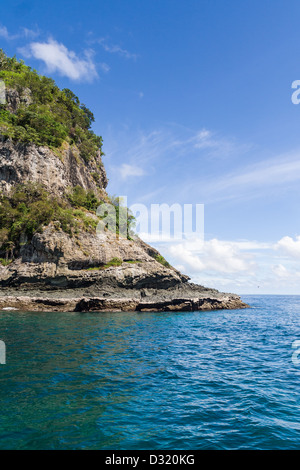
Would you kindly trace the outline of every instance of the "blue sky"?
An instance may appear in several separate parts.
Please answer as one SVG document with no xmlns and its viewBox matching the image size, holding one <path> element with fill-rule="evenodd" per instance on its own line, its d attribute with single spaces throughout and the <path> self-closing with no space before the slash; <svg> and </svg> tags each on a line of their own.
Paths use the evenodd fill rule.
<svg viewBox="0 0 300 470">
<path fill-rule="evenodd" d="M 1 11 L 0 30 L 1 47 L 10 55 L 16 55 L 37 70 L 54 78 L 60 87 L 71 88 L 94 113 L 96 119 L 94 130 L 104 138 L 104 162 L 109 178 L 108 193 L 128 196 L 128 204 L 205 204 L 205 242 L 203 247 L 198 239 L 153 243 L 169 261 L 191 276 L 192 280 L 218 289 L 240 293 L 263 293 L 300 294 L 300 211 L 299 207 L 300 155 L 300 106 L 292 103 L 292 82 L 300 79 L 300 35 L 299 28 L 300 4 L 298 0 L 225 1 L 221 0 L 115 0 L 47 2 L 32 1 L 12 1 Z"/>
</svg>

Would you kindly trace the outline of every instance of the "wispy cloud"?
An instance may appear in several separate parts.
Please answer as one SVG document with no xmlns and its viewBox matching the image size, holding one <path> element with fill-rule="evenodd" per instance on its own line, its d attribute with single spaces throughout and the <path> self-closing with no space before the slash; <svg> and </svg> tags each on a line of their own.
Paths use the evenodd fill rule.
<svg viewBox="0 0 300 470">
<path fill-rule="evenodd" d="M 225 154 L 233 158 L 243 153 L 249 146 L 242 146 L 205 128 L 195 131 L 188 129 L 183 129 L 176 125 L 171 124 L 149 132 L 137 131 L 132 132 L 129 125 L 124 133 L 120 133 L 116 136 L 110 131 L 111 135 L 107 140 L 106 155 L 113 156 L 112 160 L 117 161 L 121 157 L 120 165 L 124 162 L 144 169 L 144 174 L 152 176 L 156 174 L 155 184 L 162 184 L 161 176 L 165 175 L 169 182 L 168 194 L 172 193 L 172 188 L 176 186 L 178 195 L 187 190 L 191 196 L 199 185 L 200 178 L 204 176 L 202 162 L 204 158 L 211 167 L 211 171 L 215 171 L 215 161 L 207 157 L 212 154 L 222 160 L 222 164 L 226 165 Z M 186 184 L 178 184 L 183 176 Z M 208 185 L 209 178 L 205 177 L 205 185 Z M 137 197 L 145 199 L 142 193 Z M 197 176 L 197 183 L 193 180 Z M 109 168 L 114 171 L 113 165 Z M 190 170 L 190 175 L 185 174 Z M 189 186 L 193 186 L 192 191 Z"/>
<path fill-rule="evenodd" d="M 250 150 L 251 146 L 246 144 L 242 145 L 241 144 L 237 144 L 234 140 L 218 136 L 217 134 L 211 131 L 204 128 L 197 133 L 193 139 L 194 143 L 194 149 L 205 150 L 207 156 L 212 157 L 222 158 L 227 157 L 238 152 L 240 153 L 244 153 Z"/>
<path fill-rule="evenodd" d="M 26 28 L 22 28 L 23 34 L 25 38 L 29 39 L 33 39 L 39 36 L 40 35 L 40 31 L 38 30 L 33 30 Z"/>
<path fill-rule="evenodd" d="M 288 187 L 293 183 L 300 182 L 300 151 L 288 154 L 274 157 L 239 169 L 233 172 L 228 172 L 219 177 L 214 178 L 214 180 L 203 184 L 203 188 L 212 201 L 214 196 L 217 201 L 220 197 L 223 200 L 239 197 L 240 198 L 250 195 L 251 198 L 261 196 L 261 192 L 269 191 L 270 187 L 278 188 L 283 186 Z"/>
<path fill-rule="evenodd" d="M 8 41 L 11 41 L 16 40 L 22 38 L 32 39 L 36 38 L 40 34 L 38 30 L 33 30 L 23 27 L 18 33 L 14 34 L 9 33 L 8 29 L 4 26 L 0 26 L 0 37 Z"/>
<path fill-rule="evenodd" d="M 137 176 L 143 176 L 145 173 L 143 169 L 135 165 L 125 164 L 124 162 L 119 169 L 120 174 L 122 178 L 122 179 L 126 179 L 130 177 Z"/>
<path fill-rule="evenodd" d="M 113 145 L 106 151 L 106 155 L 114 162 L 117 161 L 120 155 L 123 157 L 121 161 L 127 163 L 121 163 L 117 166 L 108 162 L 107 167 L 117 176 L 119 175 L 123 180 L 130 176 L 142 176 L 152 174 L 154 171 L 154 162 L 161 159 L 163 155 L 166 155 L 174 144 L 173 140 L 166 137 L 165 132 L 155 131 L 148 133 L 141 132 L 132 140 L 128 140 L 128 129 L 125 125 L 125 132 L 118 135 L 118 137 L 112 135 L 108 139 L 108 145 Z M 139 197 L 139 200 L 144 199 L 144 194 Z M 122 142 L 122 147 L 120 148 L 119 143 Z M 117 183 L 117 179 L 113 180 Z"/>
<path fill-rule="evenodd" d="M 244 144 L 216 133 L 206 128 L 195 131 L 187 130 L 170 126 L 166 126 L 156 131 L 135 133 L 135 138 L 129 141 L 130 128 L 120 137 L 112 136 L 109 140 L 116 146 L 113 150 L 114 159 L 119 159 L 118 155 L 122 156 L 122 160 L 131 165 L 137 165 L 144 169 L 145 174 L 155 177 L 152 190 L 156 190 L 156 186 L 162 184 L 162 176 L 168 179 L 168 194 L 165 198 L 176 197 L 176 201 L 191 199 L 211 204 L 230 202 L 236 203 L 269 195 L 271 189 L 274 193 L 274 197 L 282 198 L 283 192 L 288 192 L 300 182 L 300 149 L 270 158 L 262 158 L 251 144 Z M 210 155 L 218 156 L 218 165 L 215 159 L 206 158 Z M 172 191 L 176 186 L 176 194 Z M 138 193 L 136 197 L 144 197 Z M 122 142 L 121 148 L 118 142 Z"/>
<path fill-rule="evenodd" d="M 191 137 L 176 141 L 176 143 L 179 147 L 188 148 L 198 151 L 206 158 L 214 158 L 223 159 L 227 157 L 232 157 L 243 154 L 251 150 L 252 146 L 251 144 L 243 144 L 237 143 L 234 139 L 218 135 L 218 133 L 202 127 L 199 131 L 193 132 Z"/>
<path fill-rule="evenodd" d="M 109 65 L 105 63 L 101 63 L 99 64 L 101 69 L 104 73 L 108 73 L 110 70 L 111 69 Z"/>
<path fill-rule="evenodd" d="M 66 46 L 51 38 L 46 42 L 33 42 L 24 47 L 17 49 L 24 56 L 28 58 L 33 57 L 44 62 L 49 73 L 57 72 L 73 80 L 82 80 L 91 81 L 98 76 L 93 58 L 93 51 L 89 50 L 84 51 L 83 58 L 78 57 L 75 52 L 68 50 Z"/>
<path fill-rule="evenodd" d="M 7 40 L 12 40 L 17 38 L 17 36 L 15 35 L 10 35 L 7 28 L 4 26 L 0 26 L 0 37 L 1 37 Z"/>
<path fill-rule="evenodd" d="M 109 53 L 116 54 L 117 54 L 126 58 L 127 59 L 131 59 L 135 60 L 138 58 L 138 54 L 130 52 L 128 50 L 121 46 L 117 44 L 109 44 L 105 38 L 102 38 L 98 39 L 88 41 L 91 43 L 96 43 L 100 44 L 105 51 Z"/>
</svg>

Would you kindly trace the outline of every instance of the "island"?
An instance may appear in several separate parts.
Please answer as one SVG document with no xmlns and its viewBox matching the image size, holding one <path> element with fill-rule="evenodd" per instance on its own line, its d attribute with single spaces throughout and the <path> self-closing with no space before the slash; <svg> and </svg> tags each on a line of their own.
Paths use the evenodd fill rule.
<svg viewBox="0 0 300 470">
<path fill-rule="evenodd" d="M 96 229 L 99 223 L 97 208 L 103 204 L 113 204 L 121 218 L 122 208 L 116 198 L 110 198 L 106 191 L 108 181 L 103 163 L 102 138 L 91 131 L 94 115 L 70 89 L 60 89 L 52 79 L 41 75 L 14 57 L 10 58 L 0 49 L 0 79 L 5 85 L 5 98 L 0 106 L 0 310 L 7 309 L 26 311 L 66 312 L 79 311 L 138 311 L 142 312 L 161 311 L 194 311 L 248 308 L 238 295 L 223 293 L 213 289 L 191 283 L 189 278 L 171 266 L 158 251 L 133 234 L 131 225 L 132 219 L 128 216 L 126 236 L 120 230 L 117 235 L 106 229 L 99 238 Z"/>
</svg>

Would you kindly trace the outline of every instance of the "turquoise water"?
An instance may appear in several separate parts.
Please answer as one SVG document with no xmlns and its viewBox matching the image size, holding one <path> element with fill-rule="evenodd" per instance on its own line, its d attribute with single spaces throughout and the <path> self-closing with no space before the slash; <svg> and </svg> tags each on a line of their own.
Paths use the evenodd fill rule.
<svg viewBox="0 0 300 470">
<path fill-rule="evenodd" d="M 0 429 L 0 449 L 180 449 L 295 449 L 300 447 L 300 427 L 299 390 L 300 366 L 292 362 L 292 343 L 300 338 L 299 324 L 300 296 L 244 296 L 243 299 L 252 305 L 252 309 L 228 311 L 169 313 L 29 313 L 0 312 L 0 340 L 5 341 L 7 349 L 7 365 L 0 365 L 1 400 Z"/>
</svg>

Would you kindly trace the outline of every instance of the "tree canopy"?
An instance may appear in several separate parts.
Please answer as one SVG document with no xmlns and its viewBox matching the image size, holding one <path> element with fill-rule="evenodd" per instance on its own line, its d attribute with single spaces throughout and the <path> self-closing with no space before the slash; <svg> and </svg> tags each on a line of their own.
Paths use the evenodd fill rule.
<svg viewBox="0 0 300 470">
<path fill-rule="evenodd" d="M 37 145 L 45 145 L 51 148 L 59 148 L 64 141 L 77 146 L 82 157 L 85 161 L 96 160 L 98 154 L 102 155 L 102 137 L 97 135 L 91 130 L 91 126 L 95 119 L 93 114 L 79 99 L 71 90 L 67 89 L 60 90 L 53 79 L 41 75 L 23 62 L 16 59 L 7 57 L 4 51 L 0 48 L 0 80 L 4 81 L 6 88 L 17 91 L 20 97 L 29 90 L 30 101 L 26 103 L 21 101 L 16 112 L 11 112 L 6 103 L 0 106 L 0 134 L 6 138 L 25 143 L 33 143 Z"/>
</svg>

